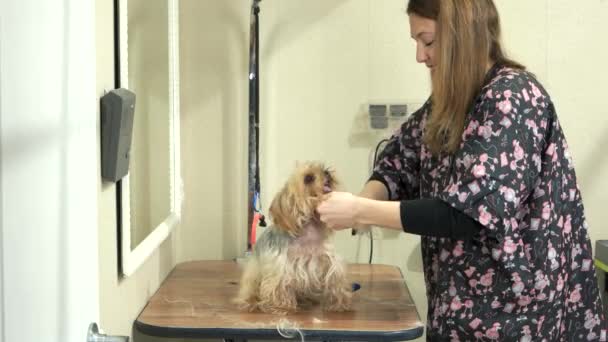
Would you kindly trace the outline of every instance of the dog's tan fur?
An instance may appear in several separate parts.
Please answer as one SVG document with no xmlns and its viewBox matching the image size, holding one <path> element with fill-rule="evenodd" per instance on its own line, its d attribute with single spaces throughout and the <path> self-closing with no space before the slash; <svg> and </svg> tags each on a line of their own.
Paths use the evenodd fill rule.
<svg viewBox="0 0 608 342">
<path fill-rule="evenodd" d="M 253 254 L 245 269 L 241 280 L 239 294 L 235 301 L 243 310 L 282 314 L 296 311 L 311 303 L 321 303 L 325 311 L 350 311 L 352 294 L 351 289 L 346 277 L 345 266 L 336 253 L 330 241 L 333 231 L 320 221 L 315 209 L 327 192 L 334 190 L 337 185 L 334 173 L 318 162 L 308 162 L 298 166 L 287 182 L 273 200 L 270 209 L 270 213 L 273 223 L 256 243 Z"/>
</svg>

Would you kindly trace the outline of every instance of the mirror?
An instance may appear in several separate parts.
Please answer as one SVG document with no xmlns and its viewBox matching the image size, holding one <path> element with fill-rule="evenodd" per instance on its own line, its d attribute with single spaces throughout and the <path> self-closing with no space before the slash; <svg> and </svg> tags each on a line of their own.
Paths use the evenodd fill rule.
<svg viewBox="0 0 608 342">
<path fill-rule="evenodd" d="M 178 67 L 177 0 L 119 0 L 120 46 L 120 71 L 121 87 L 129 89 L 136 94 L 136 101 L 133 128 L 129 173 L 122 181 L 122 218 L 121 245 L 122 274 L 131 275 L 168 236 L 179 220 L 180 199 L 177 192 L 179 181 L 179 128 Z"/>
</svg>

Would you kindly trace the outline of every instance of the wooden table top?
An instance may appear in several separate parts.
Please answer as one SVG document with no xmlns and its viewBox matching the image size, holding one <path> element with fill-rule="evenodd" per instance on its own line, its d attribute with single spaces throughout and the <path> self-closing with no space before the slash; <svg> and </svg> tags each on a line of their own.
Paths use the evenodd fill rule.
<svg viewBox="0 0 608 342">
<path fill-rule="evenodd" d="M 414 339 L 422 335 L 423 326 L 399 268 L 386 265 L 348 264 L 348 278 L 362 287 L 353 295 L 353 311 L 343 313 L 328 313 L 315 306 L 306 311 L 280 316 L 256 312 L 252 313 L 239 311 L 232 302 L 238 291 L 242 266 L 233 261 L 195 261 L 177 265 L 148 303 L 135 322 L 135 327 L 144 335 L 177 338 L 271 339 L 284 339 L 277 328 L 297 327 L 303 334 L 306 340 L 359 340 L 396 341 Z"/>
</svg>

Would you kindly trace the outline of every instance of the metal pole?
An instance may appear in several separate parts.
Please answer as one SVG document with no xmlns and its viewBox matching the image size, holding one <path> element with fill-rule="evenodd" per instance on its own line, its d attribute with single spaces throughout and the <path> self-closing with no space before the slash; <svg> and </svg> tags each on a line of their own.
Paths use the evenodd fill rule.
<svg viewBox="0 0 608 342">
<path fill-rule="evenodd" d="M 250 36 L 250 49 L 249 78 L 249 140 L 248 145 L 249 149 L 248 176 L 248 202 L 247 251 L 250 251 L 252 247 L 252 226 L 254 217 L 255 203 L 255 199 L 259 194 L 260 189 L 259 174 L 259 10 L 260 12 L 259 3 L 262 0 L 253 0 L 251 15 Z"/>
</svg>

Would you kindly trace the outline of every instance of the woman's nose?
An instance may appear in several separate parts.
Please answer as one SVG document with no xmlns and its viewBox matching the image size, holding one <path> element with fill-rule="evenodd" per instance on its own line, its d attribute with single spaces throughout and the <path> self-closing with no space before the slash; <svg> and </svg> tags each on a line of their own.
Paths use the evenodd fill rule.
<svg viewBox="0 0 608 342">
<path fill-rule="evenodd" d="M 417 44 L 416 55 L 416 59 L 418 63 L 426 63 L 428 56 L 421 44 Z"/>
</svg>

